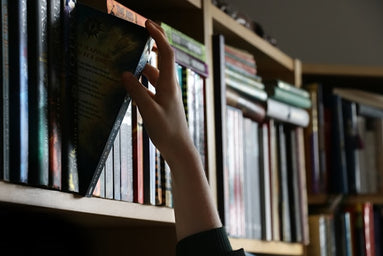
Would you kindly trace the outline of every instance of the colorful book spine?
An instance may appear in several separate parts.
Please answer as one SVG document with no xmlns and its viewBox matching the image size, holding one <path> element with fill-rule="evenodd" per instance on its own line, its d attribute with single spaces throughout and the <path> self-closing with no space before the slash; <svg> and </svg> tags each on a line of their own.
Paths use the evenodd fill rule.
<svg viewBox="0 0 383 256">
<path fill-rule="evenodd" d="M 29 175 L 29 183 L 41 186 L 48 186 L 49 182 L 49 145 L 48 116 L 48 70 L 47 66 L 48 46 L 48 32 L 47 28 L 48 23 L 47 0 L 37 0 L 35 1 L 28 1 L 28 62 L 28 72 L 29 76 L 28 80 L 29 100 L 29 164 L 30 168 Z"/>
<path fill-rule="evenodd" d="M 2 41 L 1 46 L 2 66 L 2 85 L 1 94 L 2 100 L 1 111 L 2 123 L 1 130 L 2 128 L 1 141 L 2 145 L 1 160 L 2 160 L 1 164 L 2 174 L 0 178 L 5 181 L 9 181 L 9 133 L 9 93 L 9 31 L 8 27 L 9 19 L 8 0 L 1 0 L 1 33 Z"/>
<path fill-rule="evenodd" d="M 61 76 L 63 67 L 62 42 L 62 30 L 63 6 L 61 0 L 48 1 L 48 113 L 49 157 L 49 186 L 55 189 L 62 189 L 62 126 L 61 111 L 62 106 L 61 97 L 61 87 L 64 86 Z"/>
<path fill-rule="evenodd" d="M 189 36 L 179 31 L 165 23 L 161 22 L 161 26 L 164 30 L 169 42 L 171 45 L 180 49 L 187 53 L 204 62 L 206 62 L 206 53 L 205 46 L 201 43 L 197 41 Z"/>
<path fill-rule="evenodd" d="M 8 1 L 9 17 L 12 17 L 12 22 L 9 22 L 9 89 L 9 113 L 17 113 L 15 117 L 9 119 L 9 135 L 10 141 L 9 145 L 10 159 L 10 180 L 15 182 L 28 183 L 28 156 L 29 152 L 28 119 L 28 113 L 29 109 L 28 100 L 28 54 L 27 37 L 28 33 L 27 26 L 27 0 Z"/>
</svg>

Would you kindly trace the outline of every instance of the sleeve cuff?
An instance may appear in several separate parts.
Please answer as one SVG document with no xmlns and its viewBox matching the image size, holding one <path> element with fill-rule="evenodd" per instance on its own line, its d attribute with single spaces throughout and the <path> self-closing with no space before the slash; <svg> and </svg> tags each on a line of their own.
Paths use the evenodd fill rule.
<svg viewBox="0 0 383 256">
<path fill-rule="evenodd" d="M 208 256 L 215 255 L 219 256 L 238 255 L 244 255 L 243 250 L 233 252 L 226 231 L 224 227 L 221 227 L 191 235 L 179 241 L 176 248 L 177 256 L 193 256 L 197 255 L 202 256 Z"/>
</svg>

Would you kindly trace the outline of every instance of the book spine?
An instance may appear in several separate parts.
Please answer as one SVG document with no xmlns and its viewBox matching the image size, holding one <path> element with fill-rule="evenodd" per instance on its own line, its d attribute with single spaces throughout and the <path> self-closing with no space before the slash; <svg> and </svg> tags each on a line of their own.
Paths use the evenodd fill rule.
<svg viewBox="0 0 383 256">
<path fill-rule="evenodd" d="M 122 123 L 121 126 L 120 136 L 121 142 L 120 140 L 121 154 L 120 158 L 121 166 L 120 164 L 121 172 L 121 200 L 131 202 L 133 202 L 133 141 L 134 137 L 136 141 L 136 129 L 134 133 L 132 128 L 133 120 L 132 111 L 136 109 L 131 103 L 128 108 Z"/>
<path fill-rule="evenodd" d="M 116 1 L 112 0 L 107 0 L 107 8 L 108 13 L 136 24 L 145 27 L 145 23 L 147 19 L 143 16 Z"/>
<path fill-rule="evenodd" d="M 304 98 L 309 98 L 309 94 L 306 90 L 295 86 L 284 81 L 280 80 L 271 80 L 266 83 L 273 87 L 277 87 L 284 90 L 300 96 Z"/>
<path fill-rule="evenodd" d="M 204 62 L 206 62 L 206 57 L 205 46 L 201 43 L 197 41 L 183 33 L 166 24 L 162 22 L 161 26 L 164 30 L 169 42 L 172 46 L 176 47 L 191 55 Z"/>
<path fill-rule="evenodd" d="M 232 79 L 228 77 L 226 77 L 226 83 L 228 87 L 233 89 L 245 96 L 254 100 L 261 101 L 266 101 L 267 97 L 267 93 L 263 90 L 257 88 L 248 84 L 242 83 Z"/>
<path fill-rule="evenodd" d="M 163 185 L 162 180 L 163 180 L 162 176 L 163 172 L 162 170 L 163 166 L 162 164 L 161 155 L 158 149 L 155 149 L 155 205 L 163 205 L 164 201 L 163 200 Z"/>
<path fill-rule="evenodd" d="M 27 37 L 28 33 L 27 26 L 27 0 L 8 1 L 9 7 L 9 17 L 12 17 L 12 22 L 9 23 L 9 99 L 9 113 L 16 113 L 17 116 L 9 119 L 9 135 L 10 141 L 9 145 L 10 159 L 10 180 L 15 182 L 28 183 L 28 153 L 29 155 L 28 146 L 29 137 L 28 134 L 28 77 L 28 54 Z"/>
<path fill-rule="evenodd" d="M 309 115 L 306 110 L 289 105 L 282 102 L 280 102 L 270 98 L 267 99 L 266 115 L 271 118 L 275 118 L 275 119 L 293 124 L 298 126 L 305 127 L 309 124 Z"/>
<path fill-rule="evenodd" d="M 242 110 L 244 116 L 248 117 L 257 122 L 262 122 L 264 119 L 266 115 L 265 107 L 262 105 L 255 102 L 249 100 L 241 96 L 230 88 L 227 88 L 226 93 L 226 100 L 228 105 L 238 108 Z"/>
<path fill-rule="evenodd" d="M 77 70 L 77 58 L 75 46 L 76 37 L 75 36 L 75 26 L 74 9 L 76 4 L 76 0 L 72 1 L 65 1 L 63 4 L 63 43 L 64 68 L 62 71 L 62 77 L 64 85 L 63 84 L 61 92 L 62 98 L 62 111 L 61 111 L 63 120 L 62 133 L 63 139 L 62 148 L 63 178 L 62 183 L 64 190 L 75 193 L 79 191 L 79 182 L 77 164 L 77 132 L 75 128 L 77 125 L 76 120 L 72 117 L 75 113 L 75 101 L 73 97 L 73 88 L 76 81 L 74 77 L 74 70 Z"/>
<path fill-rule="evenodd" d="M 175 61 L 181 65 L 194 71 L 198 73 L 204 77 L 208 77 L 208 67 L 206 63 L 181 50 L 175 47 L 173 47 L 173 48 L 175 55 Z"/>
<path fill-rule="evenodd" d="M 63 85 L 61 77 L 61 73 L 63 68 L 62 44 L 62 15 L 63 13 L 61 0 L 48 1 L 48 80 L 48 103 L 49 155 L 49 186 L 55 189 L 62 189 L 62 133 L 61 112 L 62 105 L 60 93 L 61 87 Z"/>
<path fill-rule="evenodd" d="M 121 128 L 123 124 L 125 117 L 124 117 L 119 130 L 115 139 L 113 147 L 113 151 L 110 153 L 113 154 L 113 199 L 117 200 L 121 200 L 121 133 L 122 129 Z"/>
<path fill-rule="evenodd" d="M 273 99 L 301 108 L 309 109 L 312 106 L 310 98 L 303 97 L 299 95 L 290 92 L 290 91 L 282 89 L 278 87 L 272 87 L 274 88 L 269 88 L 265 90 L 269 92 L 269 97 L 275 98 Z"/>
<path fill-rule="evenodd" d="M 265 87 L 260 78 L 256 77 L 248 77 L 244 76 L 239 73 L 232 70 L 228 68 L 226 68 L 225 71 L 225 76 L 232 79 L 237 81 L 240 82 L 246 83 L 258 88 L 259 89 L 264 90 Z"/>
<path fill-rule="evenodd" d="M 224 49 L 225 51 L 225 53 L 227 53 L 244 62 L 251 66 L 256 66 L 256 62 L 253 55 L 243 50 L 229 45 L 225 45 Z"/>
<path fill-rule="evenodd" d="M 9 181 L 10 178 L 9 173 L 9 109 L 9 33 L 8 24 L 9 20 L 8 9 L 8 0 L 1 0 L 1 31 L 2 41 L 1 45 L 2 65 L 2 90 L 1 88 L 2 100 L 1 106 L 2 112 L 2 132 L 1 136 L 2 150 L 2 157 L 1 155 L 2 163 L 1 167 L 2 171 L 2 176 L 0 177 L 2 180 Z"/>
<path fill-rule="evenodd" d="M 29 183 L 41 186 L 48 186 L 49 180 L 49 143 L 48 120 L 48 79 L 47 59 L 48 51 L 47 10 L 47 0 L 38 0 L 36 1 L 28 1 L 28 58 L 29 78 L 28 82 L 29 98 L 29 164 L 30 168 L 29 175 L 30 179 Z"/>
<path fill-rule="evenodd" d="M 366 256 L 376 256 L 375 252 L 374 227 L 373 205 L 373 204 L 369 202 L 367 202 L 363 204 L 363 220 L 364 226 L 363 224 L 364 229 L 365 243 L 365 248 Z"/>
<path fill-rule="evenodd" d="M 225 61 L 226 63 L 236 67 L 236 69 L 240 69 L 249 74 L 250 75 L 256 75 L 257 73 L 257 71 L 255 67 L 249 66 L 245 64 L 239 60 L 234 58 L 230 55 L 226 53 L 225 54 Z"/>
<path fill-rule="evenodd" d="M 133 139 L 133 174 L 134 202 L 142 204 L 144 203 L 144 199 L 143 176 L 143 127 L 142 118 L 136 105 L 134 103 L 132 110 L 132 117 Z"/>
<path fill-rule="evenodd" d="M 226 141 L 227 137 L 226 134 L 227 130 L 226 115 L 226 88 L 224 70 L 225 70 L 224 53 L 225 39 L 223 35 L 217 35 L 213 36 L 213 62 L 215 67 L 213 71 L 214 85 L 214 103 L 215 123 L 218 128 L 215 133 L 215 137 L 216 145 L 215 144 L 216 152 L 217 184 L 217 191 L 218 211 L 221 219 L 226 228 L 228 224 L 227 219 L 228 218 L 227 213 L 228 204 L 226 191 L 228 190 L 226 180 L 227 180 L 226 153 L 227 148 Z"/>
<path fill-rule="evenodd" d="M 114 195 L 113 191 L 114 183 L 114 179 L 113 181 L 114 176 L 113 171 L 113 144 L 111 148 L 112 149 L 110 149 L 105 161 L 103 168 L 105 168 L 105 198 L 109 199 L 113 199 Z M 94 187 L 97 185 L 98 180 L 97 178 L 96 184 Z M 93 194 L 93 190 L 94 190 L 93 188 L 92 192 Z"/>
</svg>

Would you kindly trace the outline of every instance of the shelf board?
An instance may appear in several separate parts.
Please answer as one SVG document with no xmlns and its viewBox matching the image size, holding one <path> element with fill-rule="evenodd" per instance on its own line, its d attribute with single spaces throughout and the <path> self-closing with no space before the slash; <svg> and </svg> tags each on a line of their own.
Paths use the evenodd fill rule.
<svg viewBox="0 0 383 256">
<path fill-rule="evenodd" d="M 316 64 L 302 63 L 302 71 L 303 75 L 329 75 L 346 76 L 350 76 L 373 77 L 383 77 L 383 67 L 373 66 L 370 67 L 366 66 L 354 66 L 340 65 Z"/>
<path fill-rule="evenodd" d="M 60 211 L 68 213 L 77 213 L 119 218 L 127 219 L 133 222 L 155 222 L 165 224 L 174 224 L 175 222 L 173 209 L 164 207 L 145 205 L 95 197 L 82 197 L 69 193 L 58 191 L 15 184 L 0 181 L 0 203 L 19 205 L 24 207 L 39 208 L 44 208 L 56 211 Z"/>
<path fill-rule="evenodd" d="M 383 195 L 379 194 L 365 195 L 332 195 L 323 194 L 319 195 L 309 195 L 308 197 L 308 201 L 309 205 L 322 205 L 329 204 L 336 200 L 340 197 L 342 197 L 341 200 L 342 203 L 356 203 L 371 202 L 375 204 L 383 204 Z"/>
<path fill-rule="evenodd" d="M 264 241 L 248 239 L 234 238 L 229 238 L 232 246 L 234 250 L 242 248 L 246 251 L 254 253 L 266 254 L 281 255 L 303 255 L 303 245 L 298 243 L 289 243 L 274 241 Z"/>
<path fill-rule="evenodd" d="M 228 15 L 212 4 L 210 8 L 214 24 L 214 32 L 221 33 L 225 36 L 225 41 L 229 44 L 231 43 L 236 45 L 236 47 L 240 47 L 249 51 L 255 53 L 256 61 L 262 64 L 258 68 L 276 66 L 282 67 L 290 71 L 294 71 L 294 60 L 279 49 L 260 37 L 252 31 L 237 22 Z"/>
</svg>

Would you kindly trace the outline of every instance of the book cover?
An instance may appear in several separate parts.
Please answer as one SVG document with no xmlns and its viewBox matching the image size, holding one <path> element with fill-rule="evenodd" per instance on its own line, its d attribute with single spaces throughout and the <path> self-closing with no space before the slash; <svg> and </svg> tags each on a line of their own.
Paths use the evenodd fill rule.
<svg viewBox="0 0 383 256">
<path fill-rule="evenodd" d="M 114 140 L 130 101 L 130 97 L 126 94 L 125 90 L 121 85 L 121 75 L 123 71 L 130 71 L 138 78 L 144 66 L 147 62 L 150 51 L 152 47 L 152 42 L 146 29 L 134 24 L 78 3 L 75 9 L 76 28 L 75 42 L 77 61 L 77 69 L 72 73 L 75 83 L 75 113 L 77 133 L 76 151 L 79 180 L 79 193 L 87 196 L 91 195 L 112 146 Z"/>
<path fill-rule="evenodd" d="M 28 103 L 29 109 L 28 113 L 29 117 L 29 179 L 28 183 L 40 186 L 48 186 L 49 180 L 49 142 L 48 119 L 48 29 L 47 0 L 27 1 L 28 15 L 28 69 L 28 96 L 29 101 Z"/>
<path fill-rule="evenodd" d="M 48 80 L 48 131 L 49 141 L 48 145 L 49 155 L 49 187 L 60 190 L 62 187 L 62 123 L 61 109 L 62 105 L 61 98 L 61 87 L 64 85 L 61 77 L 64 61 L 62 54 L 63 42 L 62 32 L 63 6 L 61 0 L 52 0 L 48 2 Z"/>
<path fill-rule="evenodd" d="M 8 24 L 9 20 L 8 15 L 8 0 L 1 0 L 1 35 L 2 39 L 1 48 L 2 66 L 1 64 L 2 72 L 2 84 L 1 95 L 2 99 L 1 108 L 1 115 L 2 119 L 1 128 L 2 132 L 0 141 L 2 146 L 1 157 L 1 179 L 9 182 L 9 43 Z"/>
<path fill-rule="evenodd" d="M 9 17 L 13 17 L 11 22 L 9 22 L 9 89 L 9 113 L 16 113 L 16 116 L 9 118 L 9 136 L 10 180 L 14 182 L 28 183 L 28 157 L 29 153 L 28 114 L 29 109 L 28 102 L 28 65 L 27 26 L 27 0 L 8 1 Z"/>
</svg>

